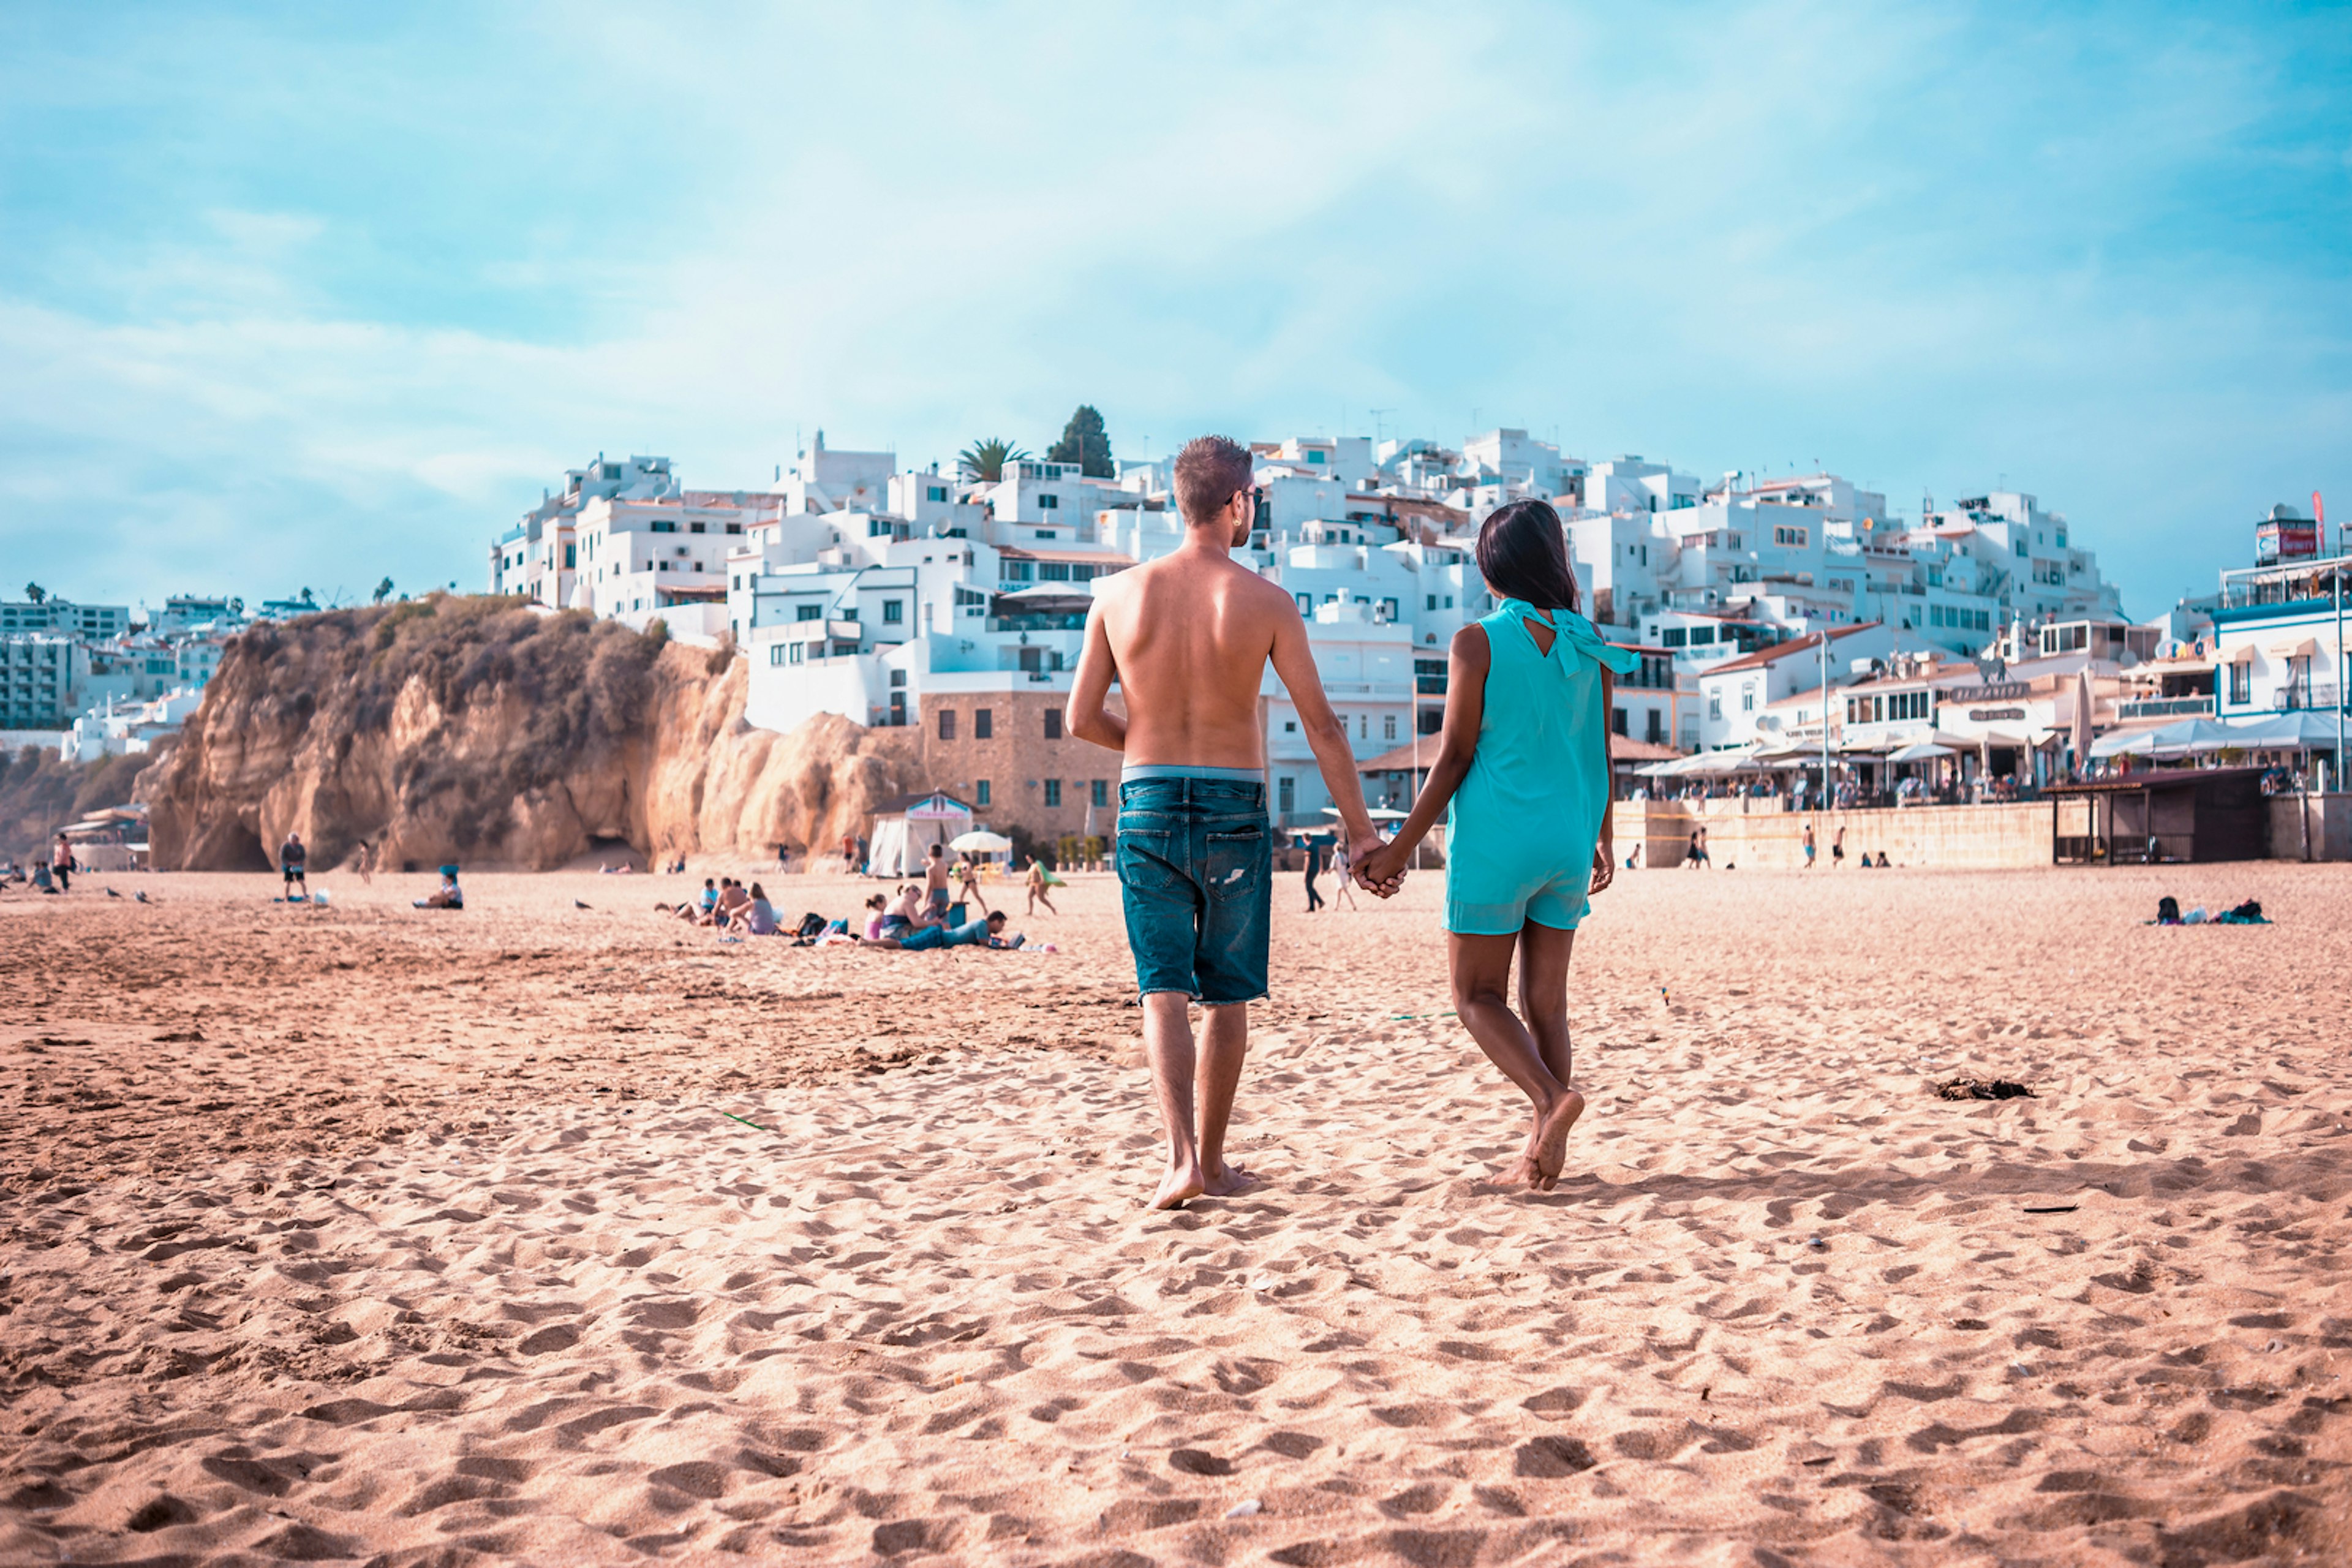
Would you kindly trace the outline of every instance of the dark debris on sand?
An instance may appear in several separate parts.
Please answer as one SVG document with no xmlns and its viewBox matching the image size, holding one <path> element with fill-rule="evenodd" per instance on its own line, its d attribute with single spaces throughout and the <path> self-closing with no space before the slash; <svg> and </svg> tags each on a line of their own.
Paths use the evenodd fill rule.
<svg viewBox="0 0 2352 1568">
<path fill-rule="evenodd" d="M 1984 1079 L 1962 1076 L 1942 1082 L 1936 1087 L 1938 1098 L 1948 1100 L 1995 1100 L 2033 1097 L 2030 1089 L 2018 1082 L 2003 1079 Z"/>
</svg>

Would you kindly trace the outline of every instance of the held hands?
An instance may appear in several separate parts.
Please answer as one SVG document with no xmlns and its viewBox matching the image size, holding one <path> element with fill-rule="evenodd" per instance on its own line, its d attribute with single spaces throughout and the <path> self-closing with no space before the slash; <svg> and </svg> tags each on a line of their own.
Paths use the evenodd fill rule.
<svg viewBox="0 0 2352 1568">
<path fill-rule="evenodd" d="M 1384 900 L 1398 892 L 1406 875 L 1407 853 L 1394 843 L 1381 840 L 1376 834 L 1350 842 L 1349 854 L 1353 878 L 1360 887 Z"/>
<path fill-rule="evenodd" d="M 1615 869 L 1612 843 L 1603 840 L 1596 848 L 1589 893 L 1597 895 L 1612 885 Z"/>
</svg>

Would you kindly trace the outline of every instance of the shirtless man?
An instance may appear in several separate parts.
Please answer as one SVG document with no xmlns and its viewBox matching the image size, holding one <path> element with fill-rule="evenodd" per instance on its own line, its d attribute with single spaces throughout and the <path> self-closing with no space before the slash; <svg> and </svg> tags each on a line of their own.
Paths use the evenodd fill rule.
<svg viewBox="0 0 2352 1568">
<path fill-rule="evenodd" d="M 1187 536 L 1174 553 L 1099 582 L 1068 707 L 1072 735 L 1124 753 L 1116 853 L 1168 1161 L 1151 1206 L 1170 1209 L 1199 1195 L 1231 1195 L 1254 1179 L 1223 1158 L 1223 1142 L 1247 1047 L 1247 1004 L 1266 994 L 1273 835 L 1267 811 L 1258 691 L 1268 659 L 1294 703 L 1358 865 L 1381 844 L 1366 810 L 1346 732 L 1326 700 L 1299 613 L 1286 592 L 1231 558 L 1248 540 L 1255 514 L 1252 458 L 1242 446 L 1207 436 L 1187 444 L 1175 463 L 1174 486 Z M 1204 1040 L 1197 1055 L 1187 1003 L 1202 1004 Z M 1114 679 L 1123 690 L 1124 717 L 1104 706 Z"/>
<path fill-rule="evenodd" d="M 950 868 L 943 844 L 934 843 L 930 847 L 926 868 L 926 885 L 928 892 L 929 914 L 943 923 L 950 903 L 949 885 Z"/>
</svg>

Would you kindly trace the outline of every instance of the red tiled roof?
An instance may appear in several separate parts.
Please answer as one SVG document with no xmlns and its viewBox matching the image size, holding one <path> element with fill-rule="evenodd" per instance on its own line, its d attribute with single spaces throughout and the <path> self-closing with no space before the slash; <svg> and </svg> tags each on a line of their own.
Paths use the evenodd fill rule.
<svg viewBox="0 0 2352 1568">
<path fill-rule="evenodd" d="M 1783 658 L 1817 647 L 1822 637 L 1822 633 L 1809 633 L 1802 637 L 1716 665 L 1696 672 L 1702 677 L 1750 668 L 1761 668 Z M 1881 622 L 1874 621 L 1833 629 L 1827 634 L 1831 642 L 1882 626 Z"/>
</svg>

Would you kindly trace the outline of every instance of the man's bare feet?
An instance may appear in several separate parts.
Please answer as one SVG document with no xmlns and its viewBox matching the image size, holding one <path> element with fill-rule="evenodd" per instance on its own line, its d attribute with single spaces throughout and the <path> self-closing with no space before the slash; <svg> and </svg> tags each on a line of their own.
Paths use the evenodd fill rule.
<svg viewBox="0 0 2352 1568">
<path fill-rule="evenodd" d="M 1260 1184 L 1261 1179 L 1244 1167 L 1227 1162 L 1215 1173 L 1204 1173 L 1202 1190 L 1204 1196 L 1225 1197 L 1235 1195 Z"/>
<path fill-rule="evenodd" d="M 1190 1199 L 1202 1195 L 1205 1188 L 1202 1173 L 1196 1165 L 1168 1170 L 1150 1205 L 1152 1209 L 1164 1210 L 1180 1207 Z"/>
<path fill-rule="evenodd" d="M 1528 1159 L 1535 1176 L 1530 1184 L 1543 1191 L 1553 1190 L 1565 1162 L 1565 1146 L 1569 1133 L 1585 1108 L 1585 1099 L 1574 1089 L 1566 1089 L 1538 1121 L 1534 1148 Z"/>
</svg>

